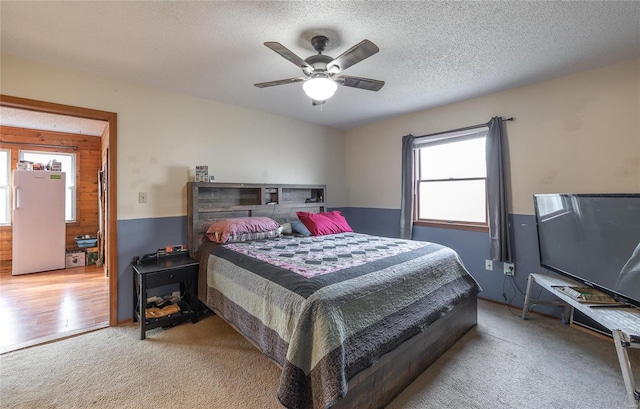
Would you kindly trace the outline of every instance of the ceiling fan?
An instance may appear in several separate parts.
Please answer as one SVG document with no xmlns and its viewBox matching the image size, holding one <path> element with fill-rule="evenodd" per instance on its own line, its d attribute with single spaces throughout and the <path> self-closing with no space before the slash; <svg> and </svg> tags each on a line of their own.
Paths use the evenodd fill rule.
<svg viewBox="0 0 640 409">
<path fill-rule="evenodd" d="M 338 74 L 355 64 L 377 53 L 379 49 L 375 44 L 366 39 L 346 51 L 336 58 L 322 54 L 330 40 L 326 36 L 318 35 L 311 39 L 312 46 L 319 53 L 305 59 L 301 58 L 278 42 L 267 42 L 263 44 L 303 70 L 304 76 L 253 84 L 257 87 L 262 88 L 299 82 L 304 82 L 303 87 L 304 91 L 312 100 L 313 106 L 322 104 L 335 93 L 338 85 L 373 91 L 379 91 L 385 83 L 379 80 Z"/>
</svg>

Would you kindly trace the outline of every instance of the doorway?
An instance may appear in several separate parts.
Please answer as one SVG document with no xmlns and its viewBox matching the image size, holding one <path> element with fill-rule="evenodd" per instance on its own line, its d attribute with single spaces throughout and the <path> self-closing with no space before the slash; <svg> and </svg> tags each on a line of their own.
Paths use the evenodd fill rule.
<svg viewBox="0 0 640 409">
<path fill-rule="evenodd" d="M 116 158 L 117 126 L 117 117 L 115 113 L 87 108 L 71 106 L 4 95 L 0 95 L 0 106 L 27 110 L 33 112 L 46 113 L 107 122 L 107 128 L 101 137 L 103 166 L 99 182 L 104 196 L 103 205 L 100 209 L 100 216 L 103 221 L 101 228 L 104 233 L 103 248 L 103 266 L 86 269 L 88 274 L 106 275 L 108 283 L 108 325 L 113 326 L 117 325 L 117 195 Z M 90 325 L 87 330 L 91 330 Z"/>
<path fill-rule="evenodd" d="M 109 302 L 108 279 L 98 265 L 82 266 L 28 274 L 12 275 L 10 267 L 5 267 L 6 263 L 0 263 L 0 330 L 3 335 L 0 339 L 0 354 L 51 341 L 107 327 L 109 323 L 108 306 Z"/>
</svg>

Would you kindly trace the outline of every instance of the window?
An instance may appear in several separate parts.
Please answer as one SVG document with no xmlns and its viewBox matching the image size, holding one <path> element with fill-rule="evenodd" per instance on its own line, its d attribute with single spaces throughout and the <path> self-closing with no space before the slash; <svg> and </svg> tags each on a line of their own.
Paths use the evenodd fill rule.
<svg viewBox="0 0 640 409">
<path fill-rule="evenodd" d="M 464 227 L 481 230 L 487 230 L 486 155 L 485 147 L 487 127 L 468 131 L 443 134 L 422 138 L 416 141 L 416 167 L 415 171 L 416 187 L 416 202 L 414 220 L 416 224 Z"/>
<path fill-rule="evenodd" d="M 75 168 L 75 155 L 71 154 L 54 152 L 20 151 L 20 160 L 25 160 L 37 163 L 47 164 L 54 159 L 59 162 L 61 162 L 61 168 L 66 174 L 65 218 L 67 222 L 73 222 L 76 218 L 76 194 L 75 183 L 76 179 Z"/>
<path fill-rule="evenodd" d="M 10 151 L 8 150 L 0 149 L 0 225 L 9 225 L 11 221 L 10 208 L 11 208 L 10 199 Z"/>
<path fill-rule="evenodd" d="M 547 196 L 541 196 L 537 198 L 537 202 L 538 210 L 540 217 L 548 218 L 555 215 L 559 214 L 565 211 L 565 207 L 563 199 L 560 195 L 549 195 Z"/>
</svg>

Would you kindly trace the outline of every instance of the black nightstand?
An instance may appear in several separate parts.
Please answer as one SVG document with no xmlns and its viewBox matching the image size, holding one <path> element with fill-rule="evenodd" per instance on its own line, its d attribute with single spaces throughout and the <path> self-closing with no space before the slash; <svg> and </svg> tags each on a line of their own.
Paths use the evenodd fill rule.
<svg viewBox="0 0 640 409">
<path fill-rule="evenodd" d="M 141 333 L 140 340 L 146 339 L 146 331 L 159 327 L 168 327 L 191 319 L 194 324 L 198 321 L 199 303 L 197 295 L 198 284 L 199 262 L 187 256 L 175 258 L 164 259 L 142 264 L 133 264 L 134 303 L 133 322 L 139 321 Z M 146 307 L 147 293 L 148 289 L 180 283 L 180 293 L 182 300 L 189 306 L 188 311 L 184 311 L 157 318 L 147 318 L 145 313 Z"/>
</svg>

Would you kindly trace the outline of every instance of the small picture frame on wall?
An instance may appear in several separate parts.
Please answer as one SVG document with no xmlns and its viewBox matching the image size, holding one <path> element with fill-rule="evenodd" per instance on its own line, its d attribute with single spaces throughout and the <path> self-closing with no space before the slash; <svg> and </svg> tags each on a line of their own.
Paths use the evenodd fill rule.
<svg viewBox="0 0 640 409">
<path fill-rule="evenodd" d="M 209 182 L 211 183 L 215 182 L 215 178 L 214 175 L 209 175 Z"/>
</svg>

